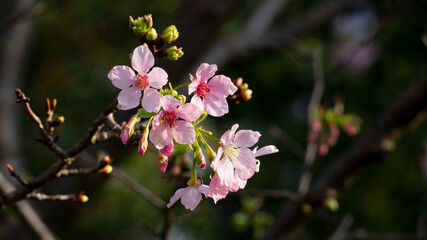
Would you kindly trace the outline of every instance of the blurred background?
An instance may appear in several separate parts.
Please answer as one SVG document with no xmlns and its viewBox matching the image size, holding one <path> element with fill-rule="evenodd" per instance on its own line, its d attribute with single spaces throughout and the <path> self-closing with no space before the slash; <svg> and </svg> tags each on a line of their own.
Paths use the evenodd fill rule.
<svg viewBox="0 0 427 240">
<path fill-rule="evenodd" d="M 309 128 L 307 112 L 315 81 L 313 75 L 313 55 L 318 52 L 325 83 L 321 104 L 326 108 L 334 108 L 339 101 L 344 107 L 344 112 L 356 114 L 363 122 L 358 135 L 350 137 L 342 133 L 335 146 L 324 156 L 317 156 L 313 166 L 313 181 L 364 134 L 369 127 L 405 88 L 427 75 L 427 2 L 419 0 L 396 1 L 342 0 L 301 1 L 281 0 L 215 0 L 103 1 L 0 0 L 0 170 L 7 177 L 6 163 L 11 163 L 26 179 L 36 176 L 58 159 L 46 147 L 34 140 L 39 137 L 39 132 L 22 105 L 15 104 L 14 88 L 21 88 L 29 97 L 36 113 L 43 117 L 45 98 L 56 98 L 58 102 L 56 114 L 65 116 L 65 122 L 57 130 L 60 147 L 69 148 L 81 137 L 92 121 L 119 93 L 106 76 L 114 65 L 130 65 L 129 55 L 140 42 L 128 26 L 128 16 L 136 17 L 151 13 L 158 33 L 170 25 L 176 25 L 180 34 L 174 45 L 183 48 L 184 56 L 177 61 L 156 60 L 156 65 L 166 69 L 174 86 L 189 80 L 188 73 L 194 74 L 200 63 L 218 64 L 218 73 L 234 79 L 241 77 L 253 92 L 251 101 L 231 106 L 229 114 L 220 118 L 211 117 L 203 123 L 218 137 L 236 122 L 243 129 L 258 130 L 262 135 L 258 146 L 273 144 L 280 149 L 279 153 L 262 157 L 260 172 L 248 181 L 246 191 L 231 195 L 215 204 L 207 198 L 191 213 L 178 203 L 169 211 L 161 210 L 132 190 L 117 177 L 97 174 L 54 181 L 43 187 L 43 193 L 66 194 L 85 190 L 90 199 L 88 203 L 25 201 L 26 206 L 38 215 L 54 236 L 59 239 L 159 239 L 159 234 L 164 233 L 165 218 L 170 219 L 169 239 L 261 239 L 278 218 L 279 211 L 292 201 L 282 195 L 265 194 L 259 189 L 296 192 L 301 177 Z M 299 239 L 416 239 L 427 232 L 427 168 L 426 141 L 427 125 L 421 115 L 399 138 L 393 152 L 384 159 L 369 162 L 353 172 L 336 197 L 340 208 L 321 208 L 284 238 Z M 135 146 L 122 144 L 117 138 L 89 148 L 76 162 L 77 166 L 91 166 L 100 152 L 115 158 L 113 167 L 167 202 L 177 187 L 185 185 L 185 180 L 158 171 L 155 152 L 140 157 Z M 10 205 L 0 210 L 0 239 L 42 239 L 24 219 L 21 206 Z M 127 121 L 134 111 L 116 113 L 117 122 Z M 204 180 L 209 183 L 209 171 L 205 171 Z"/>
</svg>

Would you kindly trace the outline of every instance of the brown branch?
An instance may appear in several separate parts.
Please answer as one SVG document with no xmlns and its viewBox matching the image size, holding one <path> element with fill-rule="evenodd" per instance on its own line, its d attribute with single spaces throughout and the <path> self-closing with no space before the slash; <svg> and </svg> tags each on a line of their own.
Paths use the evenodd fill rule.
<svg viewBox="0 0 427 240">
<path fill-rule="evenodd" d="M 9 171 L 13 178 L 14 177 L 23 187 L 27 187 L 27 181 L 22 178 L 14 169 L 10 164 L 8 164 L 6 165 Z"/>
<path fill-rule="evenodd" d="M 341 155 L 332 163 L 325 170 L 314 183 L 312 187 L 303 198 L 304 203 L 309 204 L 315 209 L 320 208 L 329 189 L 338 189 L 361 168 L 371 163 L 384 159 L 393 149 L 394 143 L 400 135 L 407 127 L 415 122 L 417 118 L 427 107 L 427 99 L 425 95 L 427 91 L 427 76 L 425 76 L 419 81 L 415 82 L 402 92 L 388 108 L 380 116 L 370 129 L 354 144 Z M 299 225 L 311 215 L 303 212 L 300 204 L 291 202 L 285 205 L 278 215 L 274 224 L 267 230 L 265 236 L 261 239 L 269 239 L 286 238 L 299 227 Z"/>
<path fill-rule="evenodd" d="M 28 198 L 37 200 L 42 201 L 48 200 L 49 201 L 68 201 L 83 202 L 83 203 L 88 201 L 88 197 L 85 195 L 83 191 L 79 192 L 81 193 L 75 194 L 65 194 L 49 195 L 42 193 L 37 193 L 33 192 L 28 194 L 27 197 Z"/>
<path fill-rule="evenodd" d="M 118 110 L 118 104 L 117 100 L 110 104 L 98 117 L 94 119 L 92 123 L 81 139 L 72 147 L 68 150 L 64 150 L 57 146 L 52 138 L 44 129 L 43 125 L 40 120 L 32 111 L 29 105 L 29 99 L 18 88 L 16 91 L 18 101 L 26 103 L 27 110 L 34 120 L 37 122 L 43 136 L 48 142 L 49 148 L 61 158 L 54 163 L 40 175 L 36 177 L 31 181 L 29 181 L 26 188 L 19 188 L 0 197 L 0 206 L 18 201 L 27 197 L 28 194 L 41 187 L 45 184 L 53 179 L 58 178 L 58 173 L 74 161 L 78 154 L 88 147 L 95 143 L 92 142 L 93 135 L 97 133 L 109 114 Z"/>
</svg>

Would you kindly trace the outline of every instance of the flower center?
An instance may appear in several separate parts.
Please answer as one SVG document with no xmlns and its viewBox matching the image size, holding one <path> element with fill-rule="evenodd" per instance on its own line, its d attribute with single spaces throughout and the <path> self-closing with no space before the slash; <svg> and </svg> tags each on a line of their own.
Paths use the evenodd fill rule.
<svg viewBox="0 0 427 240">
<path fill-rule="evenodd" d="M 197 95 L 201 97 L 206 97 L 206 95 L 212 91 L 211 86 L 209 84 L 205 83 L 200 83 L 197 88 Z"/>
<path fill-rule="evenodd" d="M 163 121 L 169 123 L 167 124 L 172 125 L 178 118 L 177 114 L 174 112 L 165 112 L 162 118 Z"/>
<path fill-rule="evenodd" d="M 224 154 L 232 161 L 238 160 L 237 159 L 237 157 L 240 151 L 241 150 L 237 147 L 232 146 L 234 145 L 230 145 L 224 148 Z"/>
<path fill-rule="evenodd" d="M 135 85 L 136 86 L 142 91 L 143 90 L 144 90 L 150 86 L 148 79 L 148 75 L 146 74 L 142 76 L 143 75 L 137 74 L 137 81 Z"/>
</svg>

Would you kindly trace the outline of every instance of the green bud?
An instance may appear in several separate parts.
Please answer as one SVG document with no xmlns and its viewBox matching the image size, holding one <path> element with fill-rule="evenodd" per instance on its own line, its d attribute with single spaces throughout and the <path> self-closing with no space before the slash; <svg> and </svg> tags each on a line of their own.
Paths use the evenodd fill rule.
<svg viewBox="0 0 427 240">
<path fill-rule="evenodd" d="M 164 43 L 168 44 L 174 41 L 178 38 L 179 34 L 178 30 L 177 29 L 174 25 L 170 25 L 172 26 L 167 27 L 163 32 L 161 36 L 162 40 L 163 38 Z"/>
<path fill-rule="evenodd" d="M 146 39 L 151 41 L 155 41 L 156 40 L 158 35 L 155 29 L 153 28 L 152 28 L 148 30 L 146 35 Z"/>
<path fill-rule="evenodd" d="M 149 14 L 142 17 L 138 17 L 135 21 L 130 15 L 129 20 L 129 24 L 135 34 L 139 36 L 144 36 L 151 28 L 153 24 L 152 17 L 151 19 L 151 14 Z"/>
<path fill-rule="evenodd" d="M 186 102 L 186 97 L 183 95 L 178 95 L 176 98 L 183 104 Z"/>
<path fill-rule="evenodd" d="M 166 57 L 171 60 L 176 60 L 181 57 L 183 56 L 184 52 L 183 53 L 182 48 L 177 48 L 176 46 L 172 46 L 167 49 L 167 55 Z"/>
</svg>

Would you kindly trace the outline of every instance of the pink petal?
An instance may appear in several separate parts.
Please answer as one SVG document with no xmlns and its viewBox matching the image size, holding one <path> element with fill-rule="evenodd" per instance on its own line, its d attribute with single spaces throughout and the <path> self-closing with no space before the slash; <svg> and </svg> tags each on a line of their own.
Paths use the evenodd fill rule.
<svg viewBox="0 0 427 240">
<path fill-rule="evenodd" d="M 232 162 L 233 166 L 234 167 L 236 171 L 235 172 L 238 177 L 243 180 L 246 180 L 253 176 L 257 168 L 255 156 L 251 150 L 247 148 L 240 148 L 235 158 Z"/>
<path fill-rule="evenodd" d="M 201 184 L 198 189 L 199 192 L 202 193 L 207 197 L 209 194 L 209 186 L 202 184 Z"/>
<path fill-rule="evenodd" d="M 176 141 L 177 142 L 181 144 L 188 145 L 190 145 L 194 143 L 195 137 L 195 131 L 194 126 L 190 123 L 182 120 L 178 120 L 174 125 L 172 128 L 173 136 Z"/>
<path fill-rule="evenodd" d="M 185 188 L 181 188 L 177 190 L 171 198 L 169 204 L 168 202 L 167 206 L 169 209 L 175 202 L 179 200 L 186 191 L 186 189 Z"/>
<path fill-rule="evenodd" d="M 132 60 L 131 61 L 133 69 L 134 69 L 141 75 L 143 75 L 147 73 L 150 68 L 154 66 L 154 57 L 153 55 L 146 44 L 137 47 L 133 52 Z"/>
<path fill-rule="evenodd" d="M 212 88 L 213 94 L 218 97 L 220 98 L 224 98 L 235 93 L 236 92 L 238 88 L 232 83 L 231 79 L 223 75 L 217 75 L 219 76 L 214 76 L 209 82 L 209 84 Z"/>
<path fill-rule="evenodd" d="M 228 113 L 229 109 L 228 108 L 228 104 L 225 98 L 219 98 L 213 94 L 209 94 L 203 100 L 204 108 L 207 113 L 212 116 L 217 117 L 223 116 L 224 114 Z"/>
<path fill-rule="evenodd" d="M 195 187 L 190 186 L 186 188 L 186 191 L 181 198 L 181 202 L 185 207 L 185 208 L 190 210 L 193 211 L 197 206 L 200 202 L 202 198 L 202 196 L 201 194 L 196 187 Z"/>
<path fill-rule="evenodd" d="M 141 96 L 141 93 L 138 87 L 131 87 L 129 88 L 124 88 L 119 94 L 117 99 L 119 103 L 121 111 L 122 110 L 128 110 L 134 108 L 138 106 L 140 101 L 139 100 Z"/>
<path fill-rule="evenodd" d="M 166 95 L 162 97 L 162 103 L 161 105 L 165 111 L 172 111 L 176 110 L 177 107 L 181 105 L 181 102 L 173 97 L 172 95 Z"/>
<path fill-rule="evenodd" d="M 169 125 L 165 124 L 160 124 L 160 125 L 154 128 L 152 128 L 149 134 L 149 138 L 151 142 L 155 145 L 157 149 L 160 149 L 165 147 L 171 143 L 173 139 L 172 131 Z"/>
<path fill-rule="evenodd" d="M 233 145 L 237 147 L 250 147 L 257 143 L 261 135 L 259 132 L 250 130 L 241 130 L 237 132 L 233 141 Z"/>
<path fill-rule="evenodd" d="M 215 158 L 211 163 L 210 167 L 214 170 L 216 171 L 217 169 L 217 167 L 221 157 L 222 157 L 223 152 L 223 148 L 221 147 L 219 147 L 218 150 L 217 154 Z"/>
<path fill-rule="evenodd" d="M 217 70 L 217 65 L 214 64 L 210 65 L 206 63 L 202 63 L 197 70 L 196 75 L 197 78 L 201 78 L 201 82 L 206 82 L 206 80 L 213 76 Z"/>
<path fill-rule="evenodd" d="M 134 72 L 130 67 L 121 65 L 119 66 L 114 66 L 110 71 L 108 74 L 108 77 L 111 81 L 114 86 L 120 89 L 128 88 L 129 87 L 135 83 L 136 79 L 135 73 Z"/>
<path fill-rule="evenodd" d="M 156 90 L 152 88 L 147 88 L 144 92 L 144 94 L 141 103 L 142 107 L 148 112 L 157 112 L 159 111 L 161 106 L 161 102 L 162 94 L 160 93 Z"/>
<path fill-rule="evenodd" d="M 202 108 L 201 110 L 200 107 L 192 103 L 186 103 L 182 105 L 181 105 L 176 112 L 178 116 L 190 122 L 197 120 L 200 116 L 202 112 Z"/>
<path fill-rule="evenodd" d="M 219 161 L 218 162 L 216 169 L 217 175 L 219 176 L 220 180 L 220 184 L 228 187 L 229 186 L 233 183 L 234 177 L 234 170 L 233 165 L 229 159 L 225 157 Z"/>
<path fill-rule="evenodd" d="M 194 79 L 189 85 L 188 88 L 188 95 L 189 95 L 195 91 L 196 91 L 198 86 L 201 82 L 201 79 L 199 78 Z"/>
<path fill-rule="evenodd" d="M 232 141 L 234 139 L 234 135 L 236 131 L 239 126 L 238 124 L 234 124 L 231 129 L 225 132 L 221 137 L 221 143 L 225 146 L 229 145 Z"/>
<path fill-rule="evenodd" d="M 213 199 L 215 204 L 217 203 L 217 201 L 222 199 L 226 197 L 229 191 L 228 187 L 220 185 L 220 180 L 218 176 L 217 177 L 212 179 L 209 186 L 209 195 L 207 195 Z"/>
<path fill-rule="evenodd" d="M 271 154 L 275 153 L 279 151 L 276 146 L 272 145 L 268 145 L 268 146 L 263 147 L 258 150 L 255 151 L 254 154 L 255 157 Z"/>
<path fill-rule="evenodd" d="M 148 74 L 148 80 L 150 84 L 151 87 L 158 89 L 162 88 L 168 81 L 168 75 L 164 69 L 158 67 L 154 67 Z"/>
<path fill-rule="evenodd" d="M 165 156 L 171 156 L 173 151 L 173 147 L 174 147 L 173 143 L 170 143 L 169 145 L 161 149 L 161 153 Z"/>
<path fill-rule="evenodd" d="M 195 95 L 194 95 L 191 100 L 191 104 L 192 103 L 198 106 L 201 110 L 201 112 L 204 108 L 203 102 L 201 98 L 202 97 L 199 97 Z"/>
</svg>

